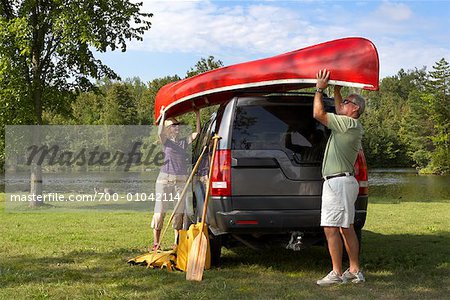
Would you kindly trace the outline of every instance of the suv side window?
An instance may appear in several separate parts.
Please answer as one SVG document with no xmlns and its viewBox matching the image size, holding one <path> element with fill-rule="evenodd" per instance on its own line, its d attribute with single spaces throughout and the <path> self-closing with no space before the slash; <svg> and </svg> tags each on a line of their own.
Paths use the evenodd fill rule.
<svg viewBox="0 0 450 300">
<path fill-rule="evenodd" d="M 198 137 L 195 142 L 195 146 L 194 157 L 196 158 L 201 153 L 203 146 L 207 144 L 209 141 L 211 134 L 212 126 L 215 122 L 216 117 L 216 113 L 213 113 L 208 121 L 202 126 L 201 131 Z"/>
</svg>

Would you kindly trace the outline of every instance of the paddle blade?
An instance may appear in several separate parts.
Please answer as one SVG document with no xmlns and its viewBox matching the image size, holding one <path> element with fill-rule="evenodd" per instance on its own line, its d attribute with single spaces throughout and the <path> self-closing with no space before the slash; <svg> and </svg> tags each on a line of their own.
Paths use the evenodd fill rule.
<svg viewBox="0 0 450 300">
<path fill-rule="evenodd" d="M 186 279 L 188 280 L 201 281 L 202 279 L 204 269 L 206 260 L 207 246 L 207 238 L 203 232 L 198 234 L 194 240 L 191 247 L 189 254 L 187 268 Z"/>
</svg>

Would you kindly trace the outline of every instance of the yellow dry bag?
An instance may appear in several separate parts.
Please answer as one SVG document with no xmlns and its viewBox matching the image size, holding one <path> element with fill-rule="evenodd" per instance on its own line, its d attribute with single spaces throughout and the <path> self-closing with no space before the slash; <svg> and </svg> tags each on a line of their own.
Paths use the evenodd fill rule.
<svg viewBox="0 0 450 300">
<path fill-rule="evenodd" d="M 201 223 L 197 223 L 190 226 L 188 230 L 179 230 L 179 239 L 177 249 L 177 255 L 176 268 L 186 272 L 187 264 L 190 250 L 193 242 L 195 238 L 200 232 L 200 227 Z M 206 256 L 205 269 L 209 269 L 211 265 L 210 247 L 207 226 L 204 226 L 204 233 L 207 238 L 207 251 Z"/>
</svg>

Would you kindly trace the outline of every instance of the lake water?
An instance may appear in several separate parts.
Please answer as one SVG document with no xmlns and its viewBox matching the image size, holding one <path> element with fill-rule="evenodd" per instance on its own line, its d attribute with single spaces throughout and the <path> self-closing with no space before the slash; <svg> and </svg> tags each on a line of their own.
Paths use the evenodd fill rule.
<svg viewBox="0 0 450 300">
<path fill-rule="evenodd" d="M 418 175 L 414 169 L 374 169 L 369 171 L 369 201 L 378 202 L 421 202 L 450 201 L 450 176 Z"/>
<path fill-rule="evenodd" d="M 422 202 L 445 201 L 450 201 L 450 176 L 418 175 L 414 169 L 373 169 L 369 171 L 369 193 L 370 201 L 377 202 Z M 146 186 L 152 186 L 156 175 L 147 172 L 139 173 L 129 172 L 126 178 L 115 178 L 111 181 L 115 186 L 122 185 L 131 192 L 143 189 L 140 185 L 144 182 Z M 95 185 L 99 185 L 99 174 L 91 174 L 89 179 L 84 173 L 82 178 L 73 173 L 68 175 L 73 183 L 79 186 L 83 186 L 86 191 L 92 191 Z M 5 188 L 3 176 L 0 179 L 0 192 L 4 192 Z M 52 184 L 58 186 L 58 178 L 51 178 Z"/>
</svg>

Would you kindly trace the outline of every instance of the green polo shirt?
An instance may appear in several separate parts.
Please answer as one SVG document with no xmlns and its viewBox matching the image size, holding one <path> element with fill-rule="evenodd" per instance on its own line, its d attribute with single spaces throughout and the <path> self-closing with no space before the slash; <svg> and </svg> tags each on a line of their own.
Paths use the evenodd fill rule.
<svg viewBox="0 0 450 300">
<path fill-rule="evenodd" d="M 358 152 L 361 148 L 361 142 L 363 134 L 363 128 L 360 121 L 346 116 L 338 115 L 331 113 L 327 113 L 328 123 L 327 127 L 331 130 L 331 134 L 328 140 L 325 152 L 322 170 L 322 175 L 327 176 L 339 173 L 348 172 L 354 172 L 354 166 Z"/>
</svg>

